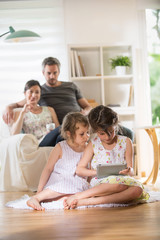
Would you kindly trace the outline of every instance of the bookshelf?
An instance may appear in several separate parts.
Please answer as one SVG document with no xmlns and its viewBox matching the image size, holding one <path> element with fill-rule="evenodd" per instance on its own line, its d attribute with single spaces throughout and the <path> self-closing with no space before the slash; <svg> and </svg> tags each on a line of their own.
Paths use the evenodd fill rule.
<svg viewBox="0 0 160 240">
<path fill-rule="evenodd" d="M 134 131 L 136 120 L 136 116 L 135 95 L 136 91 L 135 82 L 135 67 L 134 53 L 133 46 L 129 44 L 127 45 L 113 45 L 68 45 L 69 67 L 69 79 L 74 82 L 81 90 L 85 98 L 95 100 L 98 104 L 109 105 L 119 114 L 120 122 L 126 126 Z M 110 59 L 120 55 L 127 56 L 131 58 L 132 64 L 131 68 L 128 68 L 126 74 L 117 76 L 115 70 L 111 70 Z"/>
</svg>

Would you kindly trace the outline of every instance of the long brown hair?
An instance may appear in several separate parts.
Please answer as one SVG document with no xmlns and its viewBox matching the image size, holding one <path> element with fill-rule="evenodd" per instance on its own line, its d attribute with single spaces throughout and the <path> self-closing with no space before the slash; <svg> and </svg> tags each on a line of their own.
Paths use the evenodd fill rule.
<svg viewBox="0 0 160 240">
<path fill-rule="evenodd" d="M 88 115 L 89 122 L 93 132 L 96 132 L 100 129 L 108 134 L 108 128 L 112 126 L 118 126 L 118 117 L 117 113 L 112 110 L 111 108 L 101 105 L 98 106 L 92 109 Z"/>
</svg>

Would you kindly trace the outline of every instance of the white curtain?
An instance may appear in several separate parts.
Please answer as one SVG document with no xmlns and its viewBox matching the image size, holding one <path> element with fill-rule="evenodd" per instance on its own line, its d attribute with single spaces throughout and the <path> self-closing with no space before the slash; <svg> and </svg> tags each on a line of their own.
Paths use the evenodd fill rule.
<svg viewBox="0 0 160 240">
<path fill-rule="evenodd" d="M 7 35 L 0 38 L 0 114 L 5 106 L 10 103 L 18 101 L 24 98 L 23 91 L 25 83 L 31 79 L 38 80 L 42 85 L 45 81 L 45 80 L 42 74 L 41 64 L 44 58 L 51 56 L 58 58 L 61 63 L 61 73 L 59 79 L 61 80 L 68 81 L 67 54 L 67 50 L 65 45 L 64 26 L 63 0 L 47 0 L 43 1 L 40 0 L 36 1 L 6 1 L 0 3 L 0 35 L 8 31 L 10 25 L 16 30 L 29 30 L 37 33 L 42 37 L 38 41 L 22 43 L 5 43 L 4 40 Z"/>
</svg>

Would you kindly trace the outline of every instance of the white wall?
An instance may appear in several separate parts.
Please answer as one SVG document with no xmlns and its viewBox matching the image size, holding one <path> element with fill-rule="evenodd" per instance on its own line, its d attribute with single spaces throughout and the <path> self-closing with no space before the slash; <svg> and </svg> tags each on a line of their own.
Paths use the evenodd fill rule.
<svg viewBox="0 0 160 240">
<path fill-rule="evenodd" d="M 137 43 L 137 38 L 136 40 L 137 32 L 137 26 L 135 6 L 135 0 L 99 0 L 83 0 L 79 1 L 71 0 L 64 0 L 65 12 L 65 17 L 66 39 L 67 43 L 105 43 L 109 44 L 115 42 L 132 42 L 132 40 Z"/>
</svg>

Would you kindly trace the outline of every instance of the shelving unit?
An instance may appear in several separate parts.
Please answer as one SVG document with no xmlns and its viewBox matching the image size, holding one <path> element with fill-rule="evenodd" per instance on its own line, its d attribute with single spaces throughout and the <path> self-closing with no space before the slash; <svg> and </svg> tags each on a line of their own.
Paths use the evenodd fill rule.
<svg viewBox="0 0 160 240">
<path fill-rule="evenodd" d="M 110 46 L 100 45 L 68 45 L 69 67 L 69 79 L 74 82 L 81 90 L 85 98 L 89 99 L 93 99 L 99 104 L 108 105 L 110 104 L 115 105 L 119 104 L 119 107 L 111 107 L 119 114 L 120 120 L 125 126 L 133 130 L 136 120 L 136 114 L 135 97 L 136 89 L 135 84 L 134 51 L 132 45 L 114 45 Z M 117 76 L 115 70 L 111 70 L 110 58 L 112 58 L 121 55 L 130 57 L 132 62 L 132 67 L 128 69 L 125 75 Z M 133 90 L 133 94 L 131 96 L 130 102 L 129 104 L 130 92 L 131 86 Z M 82 70 L 84 67 L 85 77 Z M 80 61 L 78 60 L 80 55 Z M 79 70 L 76 69 L 79 68 Z"/>
</svg>

